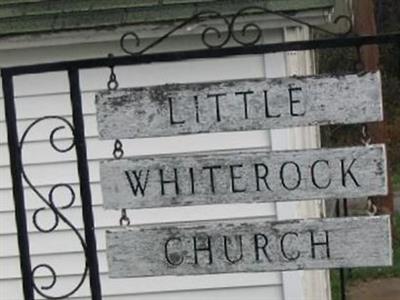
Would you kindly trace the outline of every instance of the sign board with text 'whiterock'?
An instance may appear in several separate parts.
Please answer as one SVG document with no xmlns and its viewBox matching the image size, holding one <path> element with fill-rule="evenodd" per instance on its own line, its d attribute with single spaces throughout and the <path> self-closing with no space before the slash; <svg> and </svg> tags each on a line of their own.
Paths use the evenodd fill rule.
<svg viewBox="0 0 400 300">
<path fill-rule="evenodd" d="M 238 80 L 218 82 L 183 84 L 174 84 L 126 89 L 102 92 L 96 95 L 97 117 L 100 139 L 115 139 L 149 137 L 170 136 L 185 134 L 253 130 L 313 125 L 346 124 L 379 121 L 383 119 L 380 72 L 358 75 L 350 75 L 340 76 L 336 75 L 271 79 Z"/>
<path fill-rule="evenodd" d="M 165 207 L 230 203 L 243 203 L 300 200 L 328 198 L 359 197 L 371 195 L 387 195 L 385 146 L 379 145 L 358 147 L 270 152 L 261 150 L 242 152 L 213 153 L 205 155 L 191 154 L 183 155 L 129 158 L 102 162 L 100 166 L 101 184 L 105 208 L 109 209 Z"/>
<path fill-rule="evenodd" d="M 109 275 L 114 278 L 125 277 L 206 274 L 244 272 L 259 272 L 280 270 L 315 269 L 367 266 L 387 266 L 392 265 L 390 225 L 389 216 L 359 217 L 328 219 L 318 219 L 271 222 L 263 220 L 234 220 L 215 222 L 181 223 L 166 225 L 133 226 L 128 229 L 108 231 L 106 237 L 108 253 Z"/>
</svg>

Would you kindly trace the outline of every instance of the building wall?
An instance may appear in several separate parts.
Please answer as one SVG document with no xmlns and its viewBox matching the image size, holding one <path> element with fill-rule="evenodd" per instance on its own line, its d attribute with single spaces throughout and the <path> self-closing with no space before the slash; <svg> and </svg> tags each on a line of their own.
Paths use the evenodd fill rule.
<svg viewBox="0 0 400 300">
<path fill-rule="evenodd" d="M 99 182 L 98 162 L 102 159 L 112 158 L 113 141 L 98 141 L 95 117 L 94 96 L 96 91 L 106 88 L 109 70 L 103 69 L 85 70 L 80 72 L 93 199 L 101 278 L 104 299 L 309 299 L 319 299 L 327 293 L 326 272 L 274 272 L 264 273 L 118 279 L 108 279 L 105 252 L 104 230 L 118 225 L 120 212 L 103 210 Z M 120 87 L 129 87 L 182 82 L 195 82 L 247 78 L 275 77 L 312 72 L 311 53 L 277 53 L 279 54 L 247 56 L 123 67 L 117 67 L 116 72 Z M 210 134 L 204 135 L 123 141 L 126 156 L 229 149 L 262 148 L 268 151 L 274 149 L 310 147 L 318 146 L 316 128 Z M 29 234 L 33 267 L 44 262 L 54 267 L 58 277 L 55 285 L 48 293 L 55 296 L 71 290 L 79 281 L 83 263 L 83 254 L 78 241 L 66 225 L 61 222 L 54 233 L 40 233 L 33 226 L 32 217 L 43 204 L 27 185 L 25 191 Z M 318 215 L 320 211 L 319 203 L 308 203 L 264 204 L 243 204 L 177 208 L 152 209 L 127 212 L 133 224 L 156 223 L 176 221 L 263 217 L 271 220 L 303 216 Z M 0 296 L 6 300 L 22 299 L 22 294 L 14 217 L 3 102 L 1 97 L 0 105 Z M 74 151 L 62 154 L 53 151 L 48 141 L 50 131 L 62 123 L 47 121 L 31 130 L 23 149 L 23 157 L 26 173 L 40 192 L 46 195 L 55 183 L 70 183 L 78 196 L 78 183 Z M 15 84 L 19 135 L 37 118 L 46 115 L 58 115 L 70 119 L 67 73 L 63 72 L 16 77 Z M 17 50 L 1 50 L 0 55 L 0 66 L 32 64 L 39 62 L 105 56 L 110 52 L 118 53 L 118 42 L 112 41 L 86 44 L 24 48 Z M 265 38 L 271 43 L 297 37 L 308 38 L 303 31 L 289 29 L 285 30 L 268 30 Z M 199 47 L 198 37 L 186 36 L 167 42 L 164 49 Z M 77 196 L 75 204 L 62 212 L 82 231 L 80 200 Z M 54 216 L 47 210 L 37 212 L 38 223 L 47 228 L 53 224 Z M 71 140 L 68 130 L 59 130 L 56 135 L 56 145 L 68 146 Z M 86 279 L 84 286 L 68 299 L 89 299 L 89 291 Z M 37 286 L 48 285 L 52 279 L 48 272 L 38 272 Z M 56 202 L 61 206 L 69 202 L 68 194 L 59 190 L 56 195 Z M 316 286 L 314 280 L 318 280 L 322 283 Z"/>
</svg>

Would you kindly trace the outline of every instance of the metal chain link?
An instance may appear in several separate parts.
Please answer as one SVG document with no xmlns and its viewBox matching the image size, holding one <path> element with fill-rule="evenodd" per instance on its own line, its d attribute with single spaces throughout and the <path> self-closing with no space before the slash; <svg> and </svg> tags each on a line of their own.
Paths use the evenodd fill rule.
<svg viewBox="0 0 400 300">
<path fill-rule="evenodd" d="M 115 159 L 119 160 L 120 159 L 123 157 L 124 153 L 122 146 L 122 142 L 118 139 L 116 139 L 114 145 L 113 155 Z M 121 227 L 122 226 L 129 226 L 130 224 L 130 220 L 128 216 L 127 217 L 126 209 L 122 209 L 121 212 L 121 217 L 119 221 Z"/>
<path fill-rule="evenodd" d="M 114 144 L 114 148 L 113 153 L 114 158 L 118 160 L 122 158 L 124 154 L 122 142 L 118 139 L 116 139 Z M 121 217 L 119 221 L 120 225 L 123 226 L 129 226 L 130 224 L 130 220 L 128 216 L 127 217 L 126 209 L 122 209 L 121 212 Z"/>
<path fill-rule="evenodd" d="M 128 216 L 127 215 L 126 209 L 122 209 L 121 212 L 121 217 L 119 221 L 121 227 L 122 226 L 129 226 L 130 224 L 130 220 Z"/>
<path fill-rule="evenodd" d="M 113 155 L 115 159 L 121 159 L 123 157 L 124 153 L 123 146 L 122 142 L 118 139 L 116 139 L 114 143 Z"/>
<path fill-rule="evenodd" d="M 371 136 L 369 135 L 368 128 L 366 124 L 363 124 L 361 130 L 361 142 L 364 146 L 368 147 L 370 145 L 371 141 Z M 374 201 L 373 198 L 369 197 L 367 199 L 367 214 L 371 216 L 373 216 L 377 214 L 378 210 L 377 206 Z"/>
<path fill-rule="evenodd" d="M 114 69 L 114 67 L 112 64 L 110 67 L 110 74 L 109 79 L 107 83 L 108 90 L 113 91 L 118 89 L 119 85 Z M 108 57 L 111 58 L 114 56 L 111 54 L 109 54 Z"/>
<path fill-rule="evenodd" d="M 374 216 L 378 213 L 378 209 L 376 204 L 375 204 L 373 199 L 370 197 L 368 197 L 367 202 L 367 212 L 369 216 Z"/>
<path fill-rule="evenodd" d="M 107 87 L 109 91 L 113 91 L 117 90 L 119 86 L 113 65 L 110 65 L 110 74 L 109 79 L 107 83 Z M 114 143 L 113 156 L 114 158 L 118 160 L 122 158 L 124 154 L 122 142 L 118 139 L 116 139 Z M 126 209 L 122 209 L 121 212 L 121 218 L 120 216 L 119 222 L 120 226 L 129 226 L 131 222 L 127 214 Z M 107 57 L 111 58 L 114 56 L 110 53 Z"/>
<path fill-rule="evenodd" d="M 361 141 L 363 145 L 368 146 L 370 145 L 371 141 L 371 137 L 369 136 L 368 129 L 366 124 L 363 124 L 362 127 L 361 131 L 362 131 L 361 137 Z"/>
</svg>

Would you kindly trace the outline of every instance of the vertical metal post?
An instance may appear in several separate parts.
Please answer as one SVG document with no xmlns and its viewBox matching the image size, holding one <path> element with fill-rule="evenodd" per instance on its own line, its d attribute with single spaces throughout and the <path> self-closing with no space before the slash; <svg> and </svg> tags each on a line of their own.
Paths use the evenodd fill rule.
<svg viewBox="0 0 400 300">
<path fill-rule="evenodd" d="M 341 300 L 346 300 L 345 279 L 345 275 L 343 267 L 342 269 L 341 267 L 339 271 L 340 281 L 340 290 Z"/>
<path fill-rule="evenodd" d="M 347 217 L 349 215 L 348 210 L 348 200 L 349 199 L 345 198 L 343 200 L 343 208 L 344 216 Z M 346 286 L 347 279 L 352 277 L 352 272 L 351 268 L 348 268 L 347 271 L 347 277 L 344 278 L 344 283 Z"/>
<path fill-rule="evenodd" d="M 22 162 L 18 136 L 16 112 L 15 110 L 14 95 L 13 80 L 12 76 L 3 71 L 2 74 L 2 80 L 5 108 L 5 112 L 7 127 L 8 145 L 9 149 L 11 173 L 13 185 L 13 194 L 15 209 L 15 218 L 17 226 L 18 243 L 20 258 L 20 266 L 22 275 L 23 291 L 25 300 L 34 300 L 33 283 L 30 256 L 30 252 L 26 218 L 23 183 L 22 182 Z"/>
<path fill-rule="evenodd" d="M 82 204 L 82 212 L 84 225 L 85 239 L 87 247 L 85 253 L 89 269 L 90 285 L 92 300 L 101 300 L 101 290 L 98 263 L 94 221 L 92 207 L 89 173 L 88 168 L 84 126 L 81 95 L 79 79 L 79 73 L 78 69 L 69 69 L 68 72 L 70 92 L 74 130 L 74 138 L 76 150 L 80 189 L 80 193 Z"/>
<path fill-rule="evenodd" d="M 345 276 L 344 269 L 342 268 L 340 268 L 339 271 L 340 290 L 340 299 L 342 300 L 346 300 L 345 280 Z M 339 217 L 340 217 L 341 213 L 340 212 L 340 199 L 337 199 L 336 202 L 336 216 Z M 345 201 L 342 203 L 346 203 L 347 206 L 347 199 L 342 200 Z M 347 207 L 346 209 L 346 214 L 347 212 Z M 344 205 L 343 208 L 345 207 Z"/>
</svg>

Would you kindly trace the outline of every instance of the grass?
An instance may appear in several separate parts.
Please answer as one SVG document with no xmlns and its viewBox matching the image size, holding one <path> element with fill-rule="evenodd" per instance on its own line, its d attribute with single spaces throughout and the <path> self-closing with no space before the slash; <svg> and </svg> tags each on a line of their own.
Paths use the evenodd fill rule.
<svg viewBox="0 0 400 300">
<path fill-rule="evenodd" d="M 400 191 L 400 169 L 399 171 L 394 173 L 392 177 L 393 189 L 395 191 Z"/>
<path fill-rule="evenodd" d="M 393 267 L 379 267 L 361 268 L 357 268 L 351 269 L 351 277 L 348 276 L 348 272 L 346 272 L 347 282 L 346 284 L 352 283 L 358 281 L 367 281 L 372 279 L 381 278 L 385 278 L 400 277 L 400 212 L 394 215 L 393 221 L 394 223 L 393 230 L 396 232 L 393 232 L 394 239 L 393 242 Z M 340 300 L 340 289 L 339 270 L 333 270 L 330 272 L 331 278 L 331 286 L 332 300 Z"/>
</svg>

